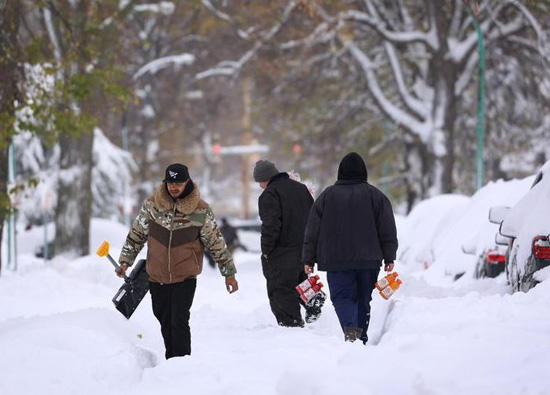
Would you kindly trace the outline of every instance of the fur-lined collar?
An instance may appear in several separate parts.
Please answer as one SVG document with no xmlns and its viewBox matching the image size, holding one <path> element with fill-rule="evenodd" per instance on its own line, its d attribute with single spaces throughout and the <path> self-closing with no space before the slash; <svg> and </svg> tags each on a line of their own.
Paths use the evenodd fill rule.
<svg viewBox="0 0 550 395">
<path fill-rule="evenodd" d="M 178 199 L 175 201 L 177 210 L 184 214 L 191 214 L 197 207 L 200 200 L 200 191 L 197 183 L 194 183 L 194 187 L 191 194 L 182 199 Z M 156 189 L 152 197 L 155 205 L 163 211 L 173 209 L 174 205 L 174 200 L 167 190 L 164 183 L 161 183 Z"/>
</svg>

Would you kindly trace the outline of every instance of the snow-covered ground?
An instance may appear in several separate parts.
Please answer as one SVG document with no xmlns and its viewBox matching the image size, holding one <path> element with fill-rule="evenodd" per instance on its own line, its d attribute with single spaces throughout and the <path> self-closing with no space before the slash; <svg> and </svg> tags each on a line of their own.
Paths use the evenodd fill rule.
<svg viewBox="0 0 550 395">
<path fill-rule="evenodd" d="M 373 313 L 368 345 L 345 343 L 332 306 L 328 302 L 319 321 L 302 329 L 278 328 L 270 312 L 258 252 L 245 253 L 239 250 L 235 254 L 240 290 L 234 295 L 227 294 L 220 273 L 206 265 L 199 280 L 191 317 L 193 356 L 166 360 L 159 326 L 152 313 L 149 295 L 129 321 L 114 309 L 111 299 L 121 284 L 108 261 L 93 255 L 70 261 L 60 257 L 48 263 L 32 256 L 33 247 L 42 242 L 43 230 L 38 228 L 27 232 L 19 231 L 19 270 L 15 272 L 4 270 L 0 282 L 0 395 L 211 394 L 410 394 L 550 394 L 550 381 L 546 375 L 550 358 L 550 281 L 543 282 L 528 293 L 511 294 L 504 278 L 477 280 L 466 278 L 450 286 L 443 270 L 425 270 L 421 267 L 403 264 L 396 267 L 405 284 L 390 301 L 385 301 L 375 292 L 373 296 Z M 111 241 L 113 255 L 117 257 L 126 232 L 125 226 L 95 219 L 92 228 L 92 250 L 104 239 Z M 418 220 L 412 225 L 410 218 L 398 220 L 400 238 L 411 241 L 438 235 L 442 230 Z M 439 199 L 439 214 L 450 220 L 454 206 L 468 204 L 463 198 Z M 257 251 L 259 240 L 254 231 L 242 234 L 245 244 Z M 439 258 L 432 265 L 445 265 Z"/>
</svg>

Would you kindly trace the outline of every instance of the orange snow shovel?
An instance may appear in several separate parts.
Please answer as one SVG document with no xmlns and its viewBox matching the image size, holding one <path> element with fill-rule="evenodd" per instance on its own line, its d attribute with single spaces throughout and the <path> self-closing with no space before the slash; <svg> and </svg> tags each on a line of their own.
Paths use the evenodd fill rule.
<svg viewBox="0 0 550 395">
<path fill-rule="evenodd" d="M 147 293 L 149 288 L 148 276 L 146 270 L 146 260 L 142 259 L 137 262 L 129 276 L 124 275 L 124 283 L 115 295 L 112 300 L 117 310 L 123 314 L 128 319 L 131 317 L 141 301 Z M 109 253 L 109 243 L 105 240 L 97 250 L 96 254 L 101 257 L 107 257 L 113 265 L 118 273 L 120 270 L 120 265 L 113 259 Z"/>
</svg>

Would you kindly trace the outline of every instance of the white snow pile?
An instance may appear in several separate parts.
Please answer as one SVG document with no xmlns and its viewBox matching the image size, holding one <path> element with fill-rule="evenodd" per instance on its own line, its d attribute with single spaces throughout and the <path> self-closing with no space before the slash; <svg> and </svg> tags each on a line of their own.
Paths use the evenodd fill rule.
<svg viewBox="0 0 550 395">
<path fill-rule="evenodd" d="M 424 201 L 418 204 L 411 212 L 402 223 L 398 235 L 399 240 L 398 261 L 413 270 L 426 269 L 432 265 L 435 259 L 434 250 L 438 239 L 449 225 L 457 221 L 464 208 L 469 203 L 469 197 L 458 195 L 442 195 Z"/>
<path fill-rule="evenodd" d="M 512 293 L 504 278 L 475 280 L 465 275 L 450 288 L 445 272 L 459 269 L 453 251 L 459 251 L 459 244 L 479 232 L 483 235 L 489 206 L 509 203 L 505 194 L 528 189 L 529 182 L 523 181 L 490 184 L 472 198 L 445 196 L 423 203 L 406 219 L 398 221 L 402 261 L 396 265 L 404 284 L 388 302 L 374 292 L 368 345 L 345 343 L 333 308 L 328 301 L 319 320 L 303 329 L 278 327 L 270 311 L 259 256 L 259 234 L 250 230 L 240 235 L 250 252 L 235 252 L 240 290 L 232 296 L 227 293 L 221 275 L 206 264 L 200 277 L 191 314 L 192 356 L 165 360 L 159 325 L 152 313 L 150 298 L 146 297 L 129 321 L 114 309 L 111 300 L 121 283 L 107 259 L 92 255 L 71 261 L 62 257 L 46 262 L 33 256 L 34 248 L 43 242 L 44 228 L 19 229 L 19 271 L 3 270 L 0 280 L 0 395 L 42 394 L 107 395 L 194 394 L 329 395 L 343 393 L 372 394 L 525 395 L 550 393 L 550 382 L 547 377 L 550 336 L 550 281 L 544 281 L 527 293 Z M 106 220 L 93 220 L 91 250 L 95 250 L 104 239 L 111 242 L 113 258 L 117 258 L 128 230 L 125 226 Z M 433 251 L 433 261 L 427 271 L 416 257 L 424 250 Z M 321 272 L 321 279 L 326 285 L 326 276 Z"/>
<path fill-rule="evenodd" d="M 512 207 L 527 193 L 533 181 L 533 176 L 520 180 L 491 182 L 471 197 L 455 195 L 441 195 L 422 202 L 414 208 L 404 222 L 402 228 L 405 232 L 399 234 L 400 245 L 398 255 L 400 262 L 414 271 L 423 268 L 428 269 L 425 278 L 431 281 L 439 282 L 445 275 L 450 283 L 456 275 L 466 272 L 465 277 L 472 277 L 475 267 L 476 256 L 467 254 L 463 250 L 464 245 L 474 245 L 477 255 L 481 254 L 484 250 L 495 246 L 495 236 L 498 231 L 498 225 L 492 224 L 488 221 L 489 209 L 494 206 L 505 206 Z"/>
</svg>

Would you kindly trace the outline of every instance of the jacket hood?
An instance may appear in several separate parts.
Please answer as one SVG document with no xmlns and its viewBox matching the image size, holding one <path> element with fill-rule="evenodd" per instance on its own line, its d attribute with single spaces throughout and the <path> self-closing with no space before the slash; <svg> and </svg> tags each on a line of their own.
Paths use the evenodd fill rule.
<svg viewBox="0 0 550 395">
<path fill-rule="evenodd" d="M 164 211 L 167 210 L 172 209 L 175 202 L 177 210 L 185 214 L 190 214 L 196 209 L 200 201 L 200 193 L 199 186 L 194 182 L 194 188 L 188 196 L 174 200 L 167 190 L 164 181 L 158 185 L 158 186 L 152 196 L 154 203 L 158 208 Z"/>
<path fill-rule="evenodd" d="M 341 160 L 338 171 L 338 180 L 352 180 L 367 181 L 368 177 L 367 167 L 362 157 L 358 154 L 354 152 L 349 153 Z"/>
</svg>

